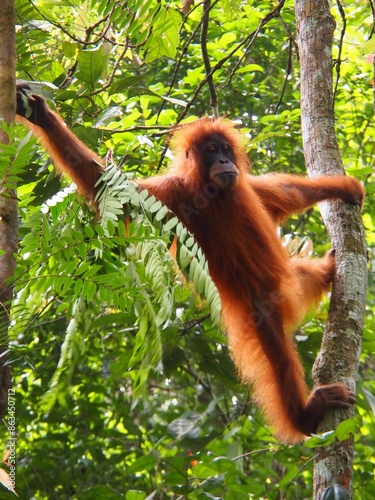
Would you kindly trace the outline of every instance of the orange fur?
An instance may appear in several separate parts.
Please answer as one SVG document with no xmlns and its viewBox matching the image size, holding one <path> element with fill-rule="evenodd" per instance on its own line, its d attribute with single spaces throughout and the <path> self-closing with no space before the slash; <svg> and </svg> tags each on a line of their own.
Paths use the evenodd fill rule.
<svg viewBox="0 0 375 500">
<path fill-rule="evenodd" d="M 50 111 L 48 116 L 48 120 L 43 124 L 45 128 L 39 126 L 30 122 L 23 117 L 17 116 L 17 119 L 29 128 L 35 136 L 39 138 L 43 146 L 50 154 L 59 170 L 68 174 L 77 185 L 79 192 L 87 197 L 90 201 L 94 201 L 95 195 L 95 185 L 100 176 L 102 160 L 83 143 L 79 142 L 79 148 L 77 145 L 78 138 L 68 129 L 62 119 L 57 114 Z"/>
<path fill-rule="evenodd" d="M 315 430 L 326 408 L 330 406 L 348 407 L 354 400 L 354 396 L 342 383 L 319 387 L 308 397 L 303 370 L 292 340 L 288 334 L 302 319 L 308 308 L 316 305 L 327 290 L 334 274 L 334 255 L 329 253 L 324 259 L 290 259 L 277 236 L 275 226 L 293 212 L 303 210 L 317 202 L 327 198 L 338 198 L 351 203 L 360 204 L 363 196 L 363 189 L 356 180 L 345 177 L 307 179 L 290 175 L 274 175 L 256 178 L 248 173 L 249 162 L 243 144 L 243 138 L 227 120 L 214 121 L 207 118 L 187 125 L 176 132 L 172 141 L 175 160 L 166 174 L 140 181 L 140 185 L 159 198 L 175 213 L 195 236 L 207 258 L 211 275 L 218 288 L 222 302 L 223 320 L 236 366 L 243 381 L 252 385 L 256 399 L 279 438 L 288 442 L 297 442 Z M 36 132 L 52 155 L 60 169 L 71 175 L 81 191 L 91 199 L 95 196 L 95 183 L 99 173 L 91 158 L 98 158 L 77 140 L 51 111 Z M 221 190 L 204 180 L 205 165 L 201 163 L 202 152 L 208 136 L 215 133 L 231 145 L 239 173 L 236 188 L 229 190 Z M 79 165 L 69 163 L 69 158 L 80 158 Z"/>
</svg>

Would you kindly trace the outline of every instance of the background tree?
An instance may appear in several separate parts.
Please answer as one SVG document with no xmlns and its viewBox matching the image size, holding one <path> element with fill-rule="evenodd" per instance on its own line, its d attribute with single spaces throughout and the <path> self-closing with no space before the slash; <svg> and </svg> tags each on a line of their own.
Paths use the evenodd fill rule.
<svg viewBox="0 0 375 500">
<path fill-rule="evenodd" d="M 17 207 L 15 188 L 16 177 L 12 157 L 15 151 L 8 146 L 9 138 L 6 128 L 14 120 L 15 112 L 15 62 L 16 58 L 15 27 L 15 10 L 13 0 L 5 0 L 0 6 L 0 115 L 1 119 L 0 136 L 0 148 L 1 154 L 0 167 L 1 171 L 0 196 L 0 416 L 3 417 L 8 407 L 8 391 L 11 385 L 11 376 L 6 354 L 8 341 L 7 337 L 10 315 L 10 306 L 12 295 L 12 289 L 8 285 L 7 280 L 11 278 L 15 264 L 14 254 L 17 250 L 18 234 Z"/>
<path fill-rule="evenodd" d="M 155 200 L 132 196 L 135 217 L 130 238 L 123 236 L 117 214 L 120 202 L 114 190 L 108 189 L 104 218 L 100 223 L 79 203 L 68 181 L 59 179 L 43 151 L 20 125 L 16 143 L 23 166 L 22 183 L 18 191 L 20 218 L 20 249 L 14 281 L 16 296 L 12 307 L 11 356 L 17 391 L 18 467 L 16 488 L 21 498 L 208 498 L 311 498 L 313 447 L 354 434 L 355 455 L 354 497 L 374 497 L 373 466 L 374 427 L 373 318 L 374 296 L 371 275 L 360 369 L 356 416 L 325 438 L 313 438 L 301 446 L 285 447 L 276 441 L 253 405 L 248 391 L 239 386 L 226 348 L 225 337 L 215 324 L 218 314 L 214 291 L 200 284 L 212 306 L 197 298 L 183 278 L 177 273 L 167 252 L 168 230 L 164 223 L 165 212 Z M 35 92 L 43 91 L 78 136 L 104 157 L 108 151 L 125 172 L 150 176 L 168 163 L 167 131 L 182 119 L 190 120 L 215 110 L 237 120 L 247 137 L 254 174 L 275 171 L 305 173 L 300 122 L 299 67 L 293 2 L 260 2 L 196 3 L 185 17 L 176 2 L 139 1 L 133 2 L 91 1 L 59 2 L 17 0 L 17 77 L 34 81 Z M 336 132 L 346 171 L 365 182 L 367 194 L 363 215 L 372 262 L 374 214 L 373 152 L 374 148 L 371 65 L 365 61 L 374 24 L 372 10 L 366 5 L 341 6 L 331 6 L 337 25 L 334 38 Z M 317 208 L 292 219 L 282 230 L 291 249 L 310 248 L 308 237 L 314 237 L 314 253 L 323 254 L 330 244 Z M 299 349 L 309 372 L 319 347 L 327 310 L 327 303 L 303 325 L 297 337 Z M 183 234 L 181 247 L 188 262 L 195 251 L 194 242 Z M 196 264 L 187 270 L 199 289 L 200 262 L 196 253 Z M 217 102 L 211 99 L 210 86 L 216 89 Z"/>
</svg>

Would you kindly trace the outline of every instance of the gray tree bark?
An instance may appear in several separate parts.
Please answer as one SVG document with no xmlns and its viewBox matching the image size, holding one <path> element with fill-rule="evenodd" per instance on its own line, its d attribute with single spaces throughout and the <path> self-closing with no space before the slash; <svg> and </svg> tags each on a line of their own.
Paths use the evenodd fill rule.
<svg viewBox="0 0 375 500">
<path fill-rule="evenodd" d="M 332 247 L 336 249 L 336 275 L 333 285 L 329 314 L 320 351 L 314 366 L 313 373 L 314 383 L 318 385 L 341 381 L 355 390 L 365 309 L 367 280 L 367 265 L 365 237 L 359 209 L 340 202 L 325 202 L 319 206 L 332 242 Z M 332 85 L 332 46 L 335 24 L 327 0 L 295 0 L 295 7 L 301 70 L 301 102 L 303 142 L 306 165 L 310 176 L 344 174 L 344 169 L 337 143 L 334 125 L 334 109 Z M 337 489 L 345 488 L 350 499 L 352 495 L 353 455 L 353 438 L 341 442 L 335 441 L 332 445 L 317 449 L 314 479 L 314 499 L 320 499 L 323 491 L 330 487 Z M 320 432 L 334 429 L 339 422 L 354 415 L 354 407 L 346 411 L 335 409 L 330 410 L 319 428 Z"/>
</svg>

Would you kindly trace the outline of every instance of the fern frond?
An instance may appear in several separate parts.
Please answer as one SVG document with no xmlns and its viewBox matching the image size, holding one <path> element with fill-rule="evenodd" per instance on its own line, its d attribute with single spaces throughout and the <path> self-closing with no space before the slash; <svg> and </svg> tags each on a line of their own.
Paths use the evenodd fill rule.
<svg viewBox="0 0 375 500">
<path fill-rule="evenodd" d="M 215 286 L 209 274 L 207 262 L 203 253 L 192 235 L 182 223 L 170 211 L 163 203 L 154 196 L 149 194 L 146 190 L 138 191 L 136 185 L 128 178 L 126 174 L 113 165 L 109 165 L 98 183 L 100 187 L 97 198 L 104 230 L 106 230 L 109 220 L 116 223 L 120 214 L 122 214 L 124 205 L 126 205 L 130 215 L 136 217 L 137 221 L 145 227 L 156 228 L 160 237 L 166 237 L 170 241 L 172 236 L 177 236 L 178 245 L 177 262 L 184 274 L 193 284 L 196 291 L 208 301 L 214 322 L 219 322 L 221 309 L 220 299 Z M 154 265 L 156 270 L 156 254 L 153 254 L 152 263 L 147 269 L 151 270 Z M 146 257 L 145 249 L 152 249 L 152 242 L 143 246 L 143 251 Z M 165 304 L 162 310 L 166 310 Z"/>
</svg>

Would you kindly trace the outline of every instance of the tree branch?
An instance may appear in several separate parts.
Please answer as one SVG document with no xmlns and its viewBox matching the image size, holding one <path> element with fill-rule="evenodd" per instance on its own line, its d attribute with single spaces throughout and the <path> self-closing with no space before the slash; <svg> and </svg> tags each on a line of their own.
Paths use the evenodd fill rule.
<svg viewBox="0 0 375 500">
<path fill-rule="evenodd" d="M 224 65 L 238 50 L 249 42 L 249 47 L 251 46 L 260 30 L 265 25 L 272 19 L 278 16 L 286 0 L 280 0 L 277 6 L 264 17 L 260 22 L 257 29 L 250 34 L 246 37 L 229 52 L 226 56 L 216 63 L 210 71 L 197 87 L 192 97 L 183 111 L 179 116 L 176 122 L 178 125 L 182 120 L 188 113 L 197 96 L 210 77 Z"/>
<path fill-rule="evenodd" d="M 207 49 L 207 37 L 209 21 L 210 18 L 209 15 L 211 7 L 211 3 L 210 0 L 204 0 L 203 9 L 204 9 L 203 14 L 201 36 L 201 47 L 207 81 L 209 89 L 210 97 L 210 103 L 212 110 L 214 118 L 219 119 L 218 102 L 217 95 L 213 80 L 213 75 L 211 72 L 211 66 L 209 57 Z"/>
<path fill-rule="evenodd" d="M 321 351 L 316 360 L 313 371 L 314 382 L 318 385 L 342 381 L 351 388 L 355 388 L 366 300 L 367 270 L 366 246 L 363 226 L 358 208 L 339 202 L 326 202 L 319 205 L 336 254 L 336 276 L 334 281 L 329 314 L 323 338 Z M 332 89 L 332 51 L 333 35 L 335 24 L 331 14 L 327 0 L 295 0 L 295 6 L 301 69 L 301 100 L 302 132 L 306 164 L 310 176 L 344 174 L 344 169 L 338 148 L 334 126 L 333 96 Z M 342 442 L 336 442 L 321 450 L 315 462 L 314 497 L 320 499 L 324 490 L 333 485 L 340 485 L 347 490 L 350 498 L 352 486 L 353 438 Z M 318 431 L 332 430 L 343 418 L 354 417 L 354 407 L 349 410 L 332 409 L 328 412 Z"/>
<path fill-rule="evenodd" d="M 340 34 L 339 49 L 336 61 L 335 62 L 336 72 L 336 76 L 334 89 L 333 96 L 333 101 L 334 103 L 340 78 L 341 70 L 341 64 L 342 60 L 341 59 L 343 47 L 343 43 L 346 31 L 346 26 L 347 24 L 346 19 L 345 12 L 341 4 L 340 0 L 336 0 L 337 5 L 343 24 Z"/>
</svg>

